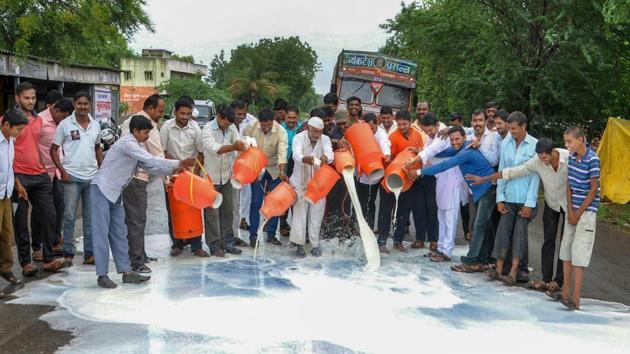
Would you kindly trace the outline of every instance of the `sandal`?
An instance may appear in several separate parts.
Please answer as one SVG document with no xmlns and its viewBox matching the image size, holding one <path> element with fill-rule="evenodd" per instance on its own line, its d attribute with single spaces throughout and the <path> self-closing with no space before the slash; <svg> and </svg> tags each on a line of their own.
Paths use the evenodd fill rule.
<svg viewBox="0 0 630 354">
<path fill-rule="evenodd" d="M 43 268 L 44 271 L 49 272 L 56 272 L 60 270 L 60 269 L 64 267 L 64 263 L 58 260 L 53 260 L 53 261 L 43 264 L 42 268 Z"/>
<path fill-rule="evenodd" d="M 561 287 L 560 286 L 556 281 L 552 281 L 546 284 L 547 288 L 547 290 L 551 291 L 555 291 L 560 290 Z"/>
<path fill-rule="evenodd" d="M 14 274 L 10 271 L 5 273 L 0 273 L 0 276 L 12 285 L 18 285 L 21 283 Z"/>
<path fill-rule="evenodd" d="M 40 250 L 36 251 L 34 251 L 32 256 L 33 260 L 33 261 L 38 262 L 42 262 L 43 260 L 43 252 Z"/>
<path fill-rule="evenodd" d="M 516 283 L 516 278 L 511 275 L 504 275 L 506 276 L 502 276 L 498 279 L 501 281 L 505 284 L 509 286 L 514 286 Z M 495 271 L 496 273 L 496 270 Z"/>
<path fill-rule="evenodd" d="M 535 280 L 529 281 L 529 283 L 528 284 L 530 288 L 537 291 L 541 291 L 550 290 L 548 287 L 548 283 L 546 283 L 542 280 L 538 279 L 539 280 Z"/>
<path fill-rule="evenodd" d="M 567 299 L 561 299 L 560 302 L 563 305 L 568 308 L 568 310 L 572 311 L 577 310 L 579 309 L 573 301 L 573 300 L 569 298 Z"/>
<path fill-rule="evenodd" d="M 22 273 L 24 277 L 30 277 L 34 276 L 38 273 L 39 269 L 36 267 L 31 263 L 30 263 L 22 267 Z"/>
<path fill-rule="evenodd" d="M 437 251 L 438 249 L 438 247 L 437 242 L 430 242 L 430 247 L 428 248 L 432 251 Z"/>
<path fill-rule="evenodd" d="M 490 269 L 486 271 L 485 270 L 485 275 L 490 279 L 488 280 L 494 281 L 501 280 L 501 277 L 498 272 L 494 269 Z"/>
<path fill-rule="evenodd" d="M 430 257 L 430 260 L 433 262 L 447 262 L 452 260 L 451 257 L 448 256 L 442 253 L 437 254 L 437 255 Z"/>
<path fill-rule="evenodd" d="M 549 290 L 544 293 L 548 296 L 548 297 L 556 301 L 560 301 L 562 300 L 562 296 L 561 291 L 558 290 L 554 291 Z"/>
</svg>

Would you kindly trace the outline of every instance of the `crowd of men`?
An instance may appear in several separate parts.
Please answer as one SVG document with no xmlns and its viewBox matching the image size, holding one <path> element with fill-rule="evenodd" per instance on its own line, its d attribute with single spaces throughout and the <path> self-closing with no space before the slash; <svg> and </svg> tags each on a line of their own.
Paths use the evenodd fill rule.
<svg viewBox="0 0 630 354">
<path fill-rule="evenodd" d="M 166 102 L 157 94 L 145 99 L 143 109 L 123 121 L 121 138 L 104 153 L 100 125 L 90 114 L 91 98 L 87 93 L 77 93 L 72 101 L 54 90 L 46 94 L 46 110 L 36 113 L 36 88 L 26 81 L 16 88 L 16 107 L 3 114 L 0 139 L 0 275 L 14 285 L 21 281 L 13 274 L 12 240 L 16 244 L 23 277 L 33 276 L 40 270 L 33 262 L 41 262 L 43 271 L 54 272 L 74 264 L 76 251 L 74 229 L 80 199 L 83 225 L 83 264 L 95 265 L 98 285 L 106 289 L 118 286 L 109 277 L 110 249 L 116 269 L 124 283 L 138 284 L 150 280 L 148 264 L 158 260 L 146 254 L 145 245 L 149 175 L 163 176 L 165 196 L 172 185 L 172 176 L 186 169 L 208 174 L 223 197 L 220 207 L 203 209 L 204 234 L 184 240 L 175 237 L 170 217 L 171 257 L 179 257 L 187 246 L 195 257 L 239 255 L 244 247 L 256 245 L 261 221 L 259 211 L 266 195 L 284 181 L 290 183 L 299 199 L 285 215 L 269 219 L 262 228 L 265 243 L 282 246 L 278 236 L 288 237 L 297 257 L 305 257 L 308 242 L 312 256 L 321 257 L 320 237 L 357 237 L 354 214 L 342 179 L 327 197 L 313 204 L 303 197 L 308 184 L 320 166 L 333 163 L 335 149 L 353 149 L 344 134 L 352 124 L 368 124 L 382 153 L 385 166 L 407 149 L 417 156 L 405 162 L 404 171 L 414 183 L 397 198 L 378 181 L 357 173 L 355 183 L 363 215 L 377 234 L 380 253 L 390 254 L 387 241 L 391 235 L 395 252 L 409 252 L 403 241 L 409 230 L 411 215 L 415 232 L 410 249 L 429 249 L 425 256 L 434 262 L 451 262 L 458 222 L 461 214 L 464 236 L 470 242 L 468 252 L 451 270 L 464 273 L 485 272 L 489 278 L 511 285 L 528 280 L 528 225 L 541 208 L 538 198 L 540 180 L 544 186 L 543 224 L 544 240 L 541 252 L 542 279 L 528 282 L 531 287 L 545 292 L 571 309 L 579 309 L 583 274 L 591 259 L 599 200 L 599 160 L 579 127 L 568 128 L 563 137 L 566 149 L 556 148 L 549 138 L 536 139 L 528 133 L 528 118 L 519 111 L 509 113 L 491 102 L 470 114 L 471 128 L 464 127 L 462 114 L 450 113 L 448 125 L 438 120 L 428 101 L 418 103 L 414 113 L 382 106 L 379 113 L 363 112 L 360 97 L 346 98 L 346 109 L 338 109 L 339 99 L 333 92 L 324 96 L 324 105 L 309 112 L 309 118 L 300 125 L 298 108 L 279 98 L 272 109 L 264 107 L 255 117 L 249 113 L 246 99 L 216 106 L 216 117 L 201 128 L 193 118 L 195 107 L 191 97 L 181 96 L 174 104 L 174 116 L 162 124 Z M 231 181 L 234 160 L 252 144 L 261 149 L 269 160 L 258 180 L 237 190 Z M 555 247 L 558 234 L 562 239 L 557 265 Z M 249 240 L 238 237 L 238 229 L 249 231 Z"/>
</svg>

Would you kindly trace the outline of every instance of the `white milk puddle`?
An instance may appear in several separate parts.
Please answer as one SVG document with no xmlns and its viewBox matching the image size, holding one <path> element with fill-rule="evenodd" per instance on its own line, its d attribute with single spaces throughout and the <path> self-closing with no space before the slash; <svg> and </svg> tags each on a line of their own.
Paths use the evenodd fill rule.
<svg viewBox="0 0 630 354">
<path fill-rule="evenodd" d="M 111 276 L 120 286 L 112 291 L 97 288 L 94 268 L 79 265 L 41 281 L 28 283 L 11 303 L 58 305 L 57 310 L 42 316 L 54 329 L 72 330 L 77 338 L 59 351 L 75 353 L 196 353 L 200 352 L 221 353 L 415 353 L 433 350 L 449 353 L 487 353 L 491 352 L 528 353 L 538 350 L 545 352 L 561 349 L 563 353 L 630 353 L 630 307 L 587 299 L 582 302 L 583 311 L 569 313 L 559 304 L 548 300 L 544 294 L 487 282 L 484 276 L 452 273 L 447 264 L 432 263 L 416 252 L 396 253 L 388 256 L 380 269 L 365 273 L 363 263 L 354 256 L 356 249 L 341 248 L 336 240 L 321 242 L 325 257 L 296 259 L 289 247 L 267 247 L 256 263 L 252 261 L 253 250 L 247 248 L 240 257 L 200 259 L 190 255 L 188 248 L 179 258 L 168 257 L 170 242 L 167 235 L 148 236 L 146 246 L 149 254 L 158 256 L 159 261 L 150 265 L 153 270 L 152 280 L 144 286 L 123 285 L 119 275 Z M 453 253 L 457 256 L 464 254 L 467 249 L 458 246 Z"/>
</svg>

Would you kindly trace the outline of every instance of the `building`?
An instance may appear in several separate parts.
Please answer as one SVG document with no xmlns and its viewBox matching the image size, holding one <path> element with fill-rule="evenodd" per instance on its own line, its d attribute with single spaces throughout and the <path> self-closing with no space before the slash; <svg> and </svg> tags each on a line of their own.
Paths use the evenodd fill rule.
<svg viewBox="0 0 630 354">
<path fill-rule="evenodd" d="M 58 90 L 66 97 L 72 98 L 77 92 L 82 91 L 88 92 L 92 98 L 92 114 L 98 121 L 118 120 L 119 89 L 120 83 L 120 70 L 114 68 L 74 64 L 63 64 L 55 60 L 31 56 L 24 57 L 16 56 L 13 52 L 0 49 L 0 113 L 15 105 L 15 89 L 20 82 L 28 81 L 36 85 L 37 101 L 36 111 L 40 111 L 45 109 L 44 99 L 48 91 L 54 89 Z"/>
<path fill-rule="evenodd" d="M 120 76 L 121 88 L 121 102 L 124 102 L 128 106 L 126 114 L 130 114 L 141 110 L 145 98 L 155 93 L 158 93 L 159 86 L 172 78 L 183 77 L 198 77 L 207 75 L 208 69 L 205 65 L 197 64 L 174 57 L 172 52 L 162 49 L 143 49 L 140 57 L 121 58 L 121 72 Z"/>
</svg>

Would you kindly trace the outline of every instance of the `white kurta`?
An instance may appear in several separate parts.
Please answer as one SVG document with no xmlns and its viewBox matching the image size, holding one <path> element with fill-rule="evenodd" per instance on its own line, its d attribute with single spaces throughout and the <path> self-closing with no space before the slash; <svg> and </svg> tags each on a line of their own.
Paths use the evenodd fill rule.
<svg viewBox="0 0 630 354">
<path fill-rule="evenodd" d="M 328 164 L 332 162 L 334 157 L 331 142 L 328 136 L 322 135 L 318 141 L 313 145 L 310 140 L 307 129 L 294 137 L 292 144 L 293 159 L 295 164 L 292 176 L 290 178 L 290 183 L 295 189 L 299 199 L 293 207 L 291 224 L 290 241 L 301 246 L 305 244 L 307 228 L 311 247 L 318 247 L 321 224 L 324 215 L 326 198 L 323 198 L 314 205 L 309 204 L 304 197 L 304 193 L 310 180 L 315 172 L 317 167 L 302 163 L 302 158 L 312 156 L 319 159 L 323 154 L 328 158 Z"/>
</svg>

